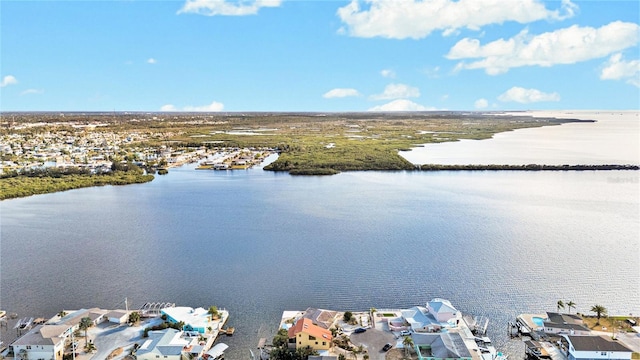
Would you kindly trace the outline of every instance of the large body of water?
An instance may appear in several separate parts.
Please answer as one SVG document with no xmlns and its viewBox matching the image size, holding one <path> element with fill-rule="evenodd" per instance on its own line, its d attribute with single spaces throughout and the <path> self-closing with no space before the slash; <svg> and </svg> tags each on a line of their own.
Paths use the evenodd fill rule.
<svg viewBox="0 0 640 360">
<path fill-rule="evenodd" d="M 591 305 L 602 304 L 613 314 L 640 314 L 640 209 L 639 173 L 633 171 L 587 172 L 353 172 L 324 177 L 297 177 L 255 169 L 235 172 L 198 171 L 187 165 L 147 184 L 113 187 L 89 188 L 0 202 L 1 232 L 1 308 L 25 316 L 51 316 L 63 309 L 122 307 L 125 296 L 137 307 L 148 301 L 169 301 L 185 306 L 217 306 L 229 309 L 236 335 L 222 340 L 231 346 L 226 358 L 244 360 L 261 337 L 270 337 L 276 330 L 282 311 L 313 307 L 338 310 L 410 307 L 440 296 L 449 299 L 462 311 L 491 318 L 490 335 L 499 346 L 508 349 L 516 345 L 506 337 L 506 323 L 522 312 L 554 311 L 557 300 L 574 301 L 578 312 L 588 313 Z"/>
</svg>

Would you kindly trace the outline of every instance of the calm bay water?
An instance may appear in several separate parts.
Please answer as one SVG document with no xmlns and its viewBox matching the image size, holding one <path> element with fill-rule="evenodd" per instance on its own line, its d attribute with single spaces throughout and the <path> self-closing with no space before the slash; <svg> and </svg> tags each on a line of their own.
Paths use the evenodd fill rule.
<svg viewBox="0 0 640 360">
<path fill-rule="evenodd" d="M 273 335 L 283 310 L 303 310 L 309 307 L 343 310 L 409 307 L 437 297 L 449 298 L 460 310 L 491 318 L 490 335 L 499 346 L 513 346 L 506 338 L 506 323 L 521 312 L 554 311 L 557 300 L 575 301 L 578 311 L 587 313 L 593 304 L 605 305 L 611 314 L 640 314 L 640 197 L 638 172 L 351 172 L 328 177 L 294 177 L 255 169 L 238 172 L 197 171 L 190 166 L 172 170 L 148 184 L 83 189 L 0 202 L 1 232 L 1 308 L 25 316 L 51 316 L 62 309 L 122 307 L 125 296 L 137 307 L 148 301 L 169 301 L 186 306 L 217 306 L 229 309 L 236 335 L 222 340 L 231 346 L 226 355 L 230 359 L 244 359 L 261 338 Z"/>
</svg>

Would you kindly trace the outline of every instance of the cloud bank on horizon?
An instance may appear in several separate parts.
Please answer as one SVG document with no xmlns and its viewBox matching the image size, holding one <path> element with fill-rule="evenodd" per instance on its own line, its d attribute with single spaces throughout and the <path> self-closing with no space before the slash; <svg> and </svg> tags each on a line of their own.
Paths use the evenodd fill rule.
<svg viewBox="0 0 640 360">
<path fill-rule="evenodd" d="M 1 90 L 4 110 L 107 110 L 114 109 L 148 111 L 393 111 L 533 109 L 640 109 L 639 3 L 626 1 L 600 2 L 524 0 L 354 0 L 342 3 L 270 0 L 186 0 L 181 3 L 167 2 L 155 7 L 147 2 L 83 3 L 79 7 L 67 2 L 9 2 L 3 6 L 4 32 Z M 131 20 L 143 14 L 158 20 L 144 26 Z"/>
</svg>

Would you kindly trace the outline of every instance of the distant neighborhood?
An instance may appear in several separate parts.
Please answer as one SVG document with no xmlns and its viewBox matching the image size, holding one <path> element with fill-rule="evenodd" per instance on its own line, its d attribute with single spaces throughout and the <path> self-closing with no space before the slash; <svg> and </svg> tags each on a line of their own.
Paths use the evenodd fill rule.
<svg viewBox="0 0 640 360">
<path fill-rule="evenodd" d="M 148 169 L 168 168 L 207 159 L 210 155 L 218 160 L 206 163 L 204 168 L 218 164 L 214 169 L 239 169 L 252 167 L 274 151 L 269 148 L 245 148 L 217 146 L 217 144 L 181 145 L 167 140 L 179 134 L 174 131 L 154 131 L 150 128 L 143 131 L 122 129 L 114 130 L 114 125 L 105 122 L 89 121 L 85 123 L 55 121 L 49 122 L 6 123 L 4 127 L 7 131 L 0 132 L 0 174 L 12 171 L 21 171 L 45 167 L 89 169 L 93 173 L 111 172 L 113 162 L 129 162 Z"/>
</svg>

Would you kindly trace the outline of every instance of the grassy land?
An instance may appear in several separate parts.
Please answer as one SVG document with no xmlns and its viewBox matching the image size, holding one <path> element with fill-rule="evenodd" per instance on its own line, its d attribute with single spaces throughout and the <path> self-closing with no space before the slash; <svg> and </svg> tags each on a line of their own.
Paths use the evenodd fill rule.
<svg viewBox="0 0 640 360">
<path fill-rule="evenodd" d="M 22 197 L 39 194 L 43 194 L 80 188 L 96 186 L 113 185 L 123 185 L 148 182 L 153 180 L 154 176 L 134 173 L 122 172 L 115 172 L 110 174 L 96 175 L 83 175 L 77 174 L 58 177 L 31 177 L 23 176 L 0 179 L 0 200 Z"/>
<path fill-rule="evenodd" d="M 202 144 L 214 144 L 218 146 L 267 147 L 277 148 L 281 153 L 278 159 L 264 170 L 287 171 L 297 174 L 317 174 L 356 170 L 404 170 L 415 169 L 413 165 L 398 154 L 399 150 L 407 150 L 423 144 L 468 139 L 488 139 L 496 133 L 522 128 L 561 124 L 565 120 L 504 116 L 418 113 L 396 114 L 380 114 L 359 113 L 355 114 L 332 114 L 324 116 L 288 114 L 257 115 L 242 117 L 224 117 L 215 123 L 203 124 L 196 128 L 190 127 L 171 140 L 195 145 Z"/>
<path fill-rule="evenodd" d="M 280 155 L 276 161 L 266 166 L 265 170 L 284 171 L 299 175 L 330 175 L 342 171 L 365 170 L 412 170 L 416 167 L 397 153 L 428 143 L 455 141 L 462 139 L 487 139 L 497 133 L 516 129 L 551 125 L 580 120 L 565 120 L 499 115 L 464 115 L 453 113 L 426 113 L 386 113 L 305 114 L 287 113 L 218 114 L 154 114 L 145 120 L 145 114 L 92 114 L 68 113 L 62 118 L 56 113 L 23 114 L 11 115 L 12 123 L 43 123 L 47 125 L 36 127 L 1 127 L 1 135 L 23 134 L 34 138 L 40 134 L 57 132 L 68 135 L 92 131 L 122 134 L 136 133 L 143 134 L 145 139 L 122 147 L 120 157 L 140 149 L 165 145 L 177 149 L 190 146 L 258 148 L 265 147 L 277 149 Z M 0 199 L 12 198 L 92 186 L 119 185 L 152 181 L 153 175 L 115 173 L 111 175 L 66 175 L 62 177 L 20 177 L 0 179 Z M 96 124 L 101 125 L 93 130 L 77 130 L 71 125 Z"/>
<path fill-rule="evenodd" d="M 582 315 L 583 320 L 585 325 L 590 329 L 598 331 L 613 331 L 611 330 L 616 329 L 616 332 L 620 330 L 624 332 L 629 332 L 633 331 L 630 324 L 626 322 L 626 319 L 630 319 L 635 320 L 637 324 L 640 324 L 640 318 L 622 316 L 602 317 L 601 318 L 598 325 L 598 319 L 594 316 Z M 603 327 L 607 329 L 603 330 Z"/>
</svg>

